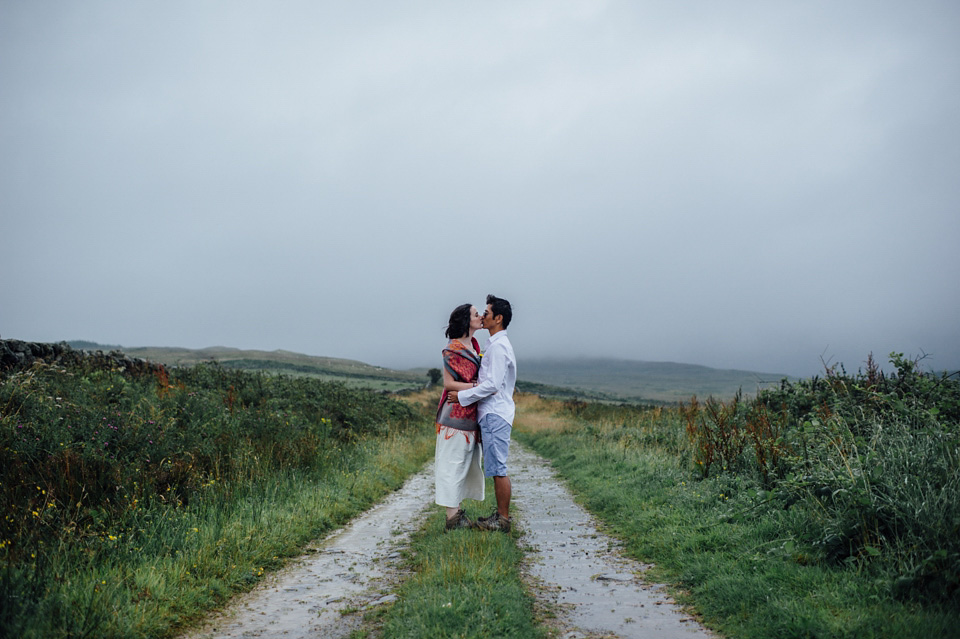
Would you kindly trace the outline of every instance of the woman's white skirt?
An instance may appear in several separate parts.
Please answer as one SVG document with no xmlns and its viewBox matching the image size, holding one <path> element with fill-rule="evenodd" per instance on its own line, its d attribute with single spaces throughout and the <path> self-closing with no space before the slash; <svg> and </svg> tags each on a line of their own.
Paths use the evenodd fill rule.
<svg viewBox="0 0 960 639">
<path fill-rule="evenodd" d="M 437 435 L 435 461 L 435 482 L 436 504 L 452 508 L 460 506 L 462 499 L 484 500 L 484 477 L 482 467 L 482 447 L 477 442 L 478 431 L 464 431 L 443 426 Z"/>
</svg>

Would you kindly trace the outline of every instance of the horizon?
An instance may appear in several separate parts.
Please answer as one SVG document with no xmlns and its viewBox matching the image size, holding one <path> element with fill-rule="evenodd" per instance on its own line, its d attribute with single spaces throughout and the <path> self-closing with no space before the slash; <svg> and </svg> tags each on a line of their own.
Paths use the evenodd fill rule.
<svg viewBox="0 0 960 639">
<path fill-rule="evenodd" d="M 355 357 L 308 353 L 284 348 L 268 349 L 236 347 L 223 344 L 215 344 L 196 348 L 179 345 L 127 345 L 107 342 L 103 343 L 86 339 L 66 339 L 64 340 L 41 341 L 40 343 L 84 343 L 102 349 L 182 349 L 192 351 L 198 351 L 220 349 L 241 351 L 253 351 L 269 353 L 283 352 L 310 357 L 347 360 L 401 372 L 425 370 L 438 366 L 424 363 L 401 367 L 392 366 Z M 563 357 L 547 355 L 527 357 L 527 361 L 539 363 L 552 362 L 574 362 L 578 361 L 617 362 L 658 365 L 674 365 L 705 368 L 715 371 L 745 373 L 774 376 L 778 378 L 806 379 L 823 375 L 826 367 L 822 364 L 820 370 L 811 373 L 799 375 L 780 371 L 768 371 L 720 366 L 710 366 L 702 363 L 667 360 L 648 360 L 613 356 L 595 355 L 578 355 Z M 938 368 L 934 366 L 921 354 L 903 354 L 907 360 L 916 361 L 922 371 L 937 374 L 955 374 L 960 372 L 960 365 Z M 825 362 L 830 366 L 842 367 L 849 375 L 865 369 L 867 358 L 854 367 L 845 362 Z M 886 375 L 895 370 L 890 364 L 889 354 L 882 361 L 873 353 L 875 363 Z M 33 342 L 38 341 L 0 335 L 0 339 Z"/>
</svg>

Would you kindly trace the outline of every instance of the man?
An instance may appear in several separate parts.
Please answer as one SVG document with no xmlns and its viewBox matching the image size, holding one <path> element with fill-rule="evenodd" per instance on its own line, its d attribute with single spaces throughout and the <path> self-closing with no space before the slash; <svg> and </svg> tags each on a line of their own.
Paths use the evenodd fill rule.
<svg viewBox="0 0 960 639">
<path fill-rule="evenodd" d="M 486 477 L 493 477 L 497 508 L 489 517 L 477 519 L 478 528 L 489 530 L 498 530 L 509 533 L 511 529 L 509 510 L 512 487 L 506 464 L 515 410 L 513 397 L 516 380 L 516 361 L 513 348 L 508 338 L 506 330 L 512 318 L 512 309 L 509 301 L 488 294 L 486 310 L 482 318 L 482 327 L 488 330 L 490 338 L 482 358 L 476 386 L 459 392 L 452 391 L 448 393 L 450 401 L 466 406 L 478 402 L 478 422 L 480 426 L 483 450 L 484 473 Z"/>
</svg>

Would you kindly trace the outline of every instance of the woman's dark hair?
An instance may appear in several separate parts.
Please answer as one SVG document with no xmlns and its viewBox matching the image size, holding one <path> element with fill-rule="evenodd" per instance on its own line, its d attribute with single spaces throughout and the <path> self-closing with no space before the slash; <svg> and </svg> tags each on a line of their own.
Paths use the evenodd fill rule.
<svg viewBox="0 0 960 639">
<path fill-rule="evenodd" d="M 503 329 L 507 328 L 512 318 L 512 309 L 511 304 L 507 300 L 488 294 L 486 299 L 486 303 L 491 306 L 491 310 L 494 317 L 501 314 L 503 318 Z"/>
<path fill-rule="evenodd" d="M 451 314 L 445 334 L 448 339 L 457 339 L 469 335 L 470 314 L 471 304 L 467 303 L 456 307 Z"/>
</svg>

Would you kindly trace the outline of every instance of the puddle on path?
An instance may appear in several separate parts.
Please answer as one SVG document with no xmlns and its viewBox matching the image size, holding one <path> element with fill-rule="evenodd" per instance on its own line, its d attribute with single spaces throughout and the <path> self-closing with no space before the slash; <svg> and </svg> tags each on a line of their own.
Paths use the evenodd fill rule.
<svg viewBox="0 0 960 639">
<path fill-rule="evenodd" d="M 250 592 L 236 597 L 226 609 L 199 628 L 185 635 L 183 639 L 274 638 L 293 639 L 315 637 L 330 639 L 347 636 L 360 622 L 355 616 L 342 616 L 342 610 L 392 601 L 395 597 L 378 591 L 378 586 L 390 586 L 389 576 L 393 575 L 400 558 L 397 549 L 408 541 L 411 520 L 419 525 L 423 511 L 433 505 L 434 490 L 433 465 L 429 463 L 426 468 L 410 478 L 402 488 L 388 496 L 384 501 L 359 516 L 346 527 L 331 534 L 295 563 L 267 579 Z"/>
<path fill-rule="evenodd" d="M 646 639 L 680 639 L 705 638 L 713 636 L 688 615 L 683 613 L 660 586 L 644 582 L 641 575 L 647 566 L 623 556 L 616 550 L 617 541 L 598 531 L 591 516 L 575 502 L 563 484 L 558 480 L 547 462 L 513 442 L 511 446 L 510 463 L 517 520 L 523 533 L 521 542 L 535 549 L 528 555 L 527 570 L 536 584 L 537 595 L 557 604 L 563 637 L 570 639 L 585 637 L 610 637 Z"/>
</svg>

